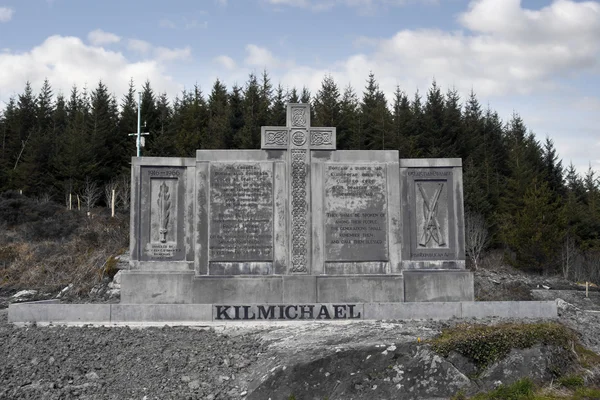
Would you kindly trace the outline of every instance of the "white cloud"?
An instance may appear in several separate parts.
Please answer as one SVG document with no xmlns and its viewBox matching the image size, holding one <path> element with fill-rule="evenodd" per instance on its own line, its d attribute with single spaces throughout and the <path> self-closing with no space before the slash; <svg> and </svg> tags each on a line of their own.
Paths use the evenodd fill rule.
<svg viewBox="0 0 600 400">
<path fill-rule="evenodd" d="M 14 9 L 13 9 L 9 7 L 0 7 L 0 23 L 7 22 L 11 20 L 14 14 Z"/>
<path fill-rule="evenodd" d="M 187 46 L 183 48 L 176 48 L 172 49 L 163 47 L 156 47 L 153 52 L 156 59 L 160 61 L 170 61 L 186 59 L 190 57 L 191 53 L 191 47 Z"/>
<path fill-rule="evenodd" d="M 172 21 L 168 19 L 161 19 L 159 22 L 159 26 L 163 28 L 173 29 L 177 29 L 177 25 Z"/>
<path fill-rule="evenodd" d="M 255 67 L 271 69 L 284 68 L 292 68 L 295 64 L 290 61 L 286 61 L 274 56 L 272 52 L 266 48 L 258 46 L 254 44 L 248 44 L 245 48 L 247 55 L 243 62 L 250 67 Z"/>
<path fill-rule="evenodd" d="M 268 49 L 254 44 L 248 45 L 246 63 L 249 67 L 290 68 L 281 77 L 289 84 L 302 86 L 311 82 L 311 90 L 317 90 L 324 74 L 332 74 L 342 85 L 351 82 L 356 89 L 364 87 L 364 79 L 371 70 L 375 73 L 382 88 L 390 97 L 397 83 L 408 91 L 427 88 L 434 77 L 443 88 L 453 86 L 467 94 L 473 87 L 479 95 L 488 97 L 509 94 L 526 94 L 538 91 L 557 90 L 561 84 L 560 79 L 583 73 L 600 71 L 600 19 L 600 3 L 557 0 L 550 5 L 539 10 L 524 9 L 518 0 L 475 0 L 457 19 L 465 29 L 453 32 L 430 29 L 400 31 L 388 38 L 361 38 L 356 41 L 362 52 L 332 64 L 326 69 L 304 66 L 296 66 L 291 62 L 284 63 Z M 301 4 L 307 0 L 270 0 L 287 3 Z M 368 3 L 368 1 L 355 0 L 359 3 Z"/>
<path fill-rule="evenodd" d="M 99 46 L 111 44 L 119 42 L 121 39 L 120 37 L 112 33 L 104 31 L 100 29 L 95 30 L 88 33 L 88 40 L 92 45 Z"/>
<path fill-rule="evenodd" d="M 198 28 L 205 29 L 208 27 L 208 21 L 203 21 L 201 22 L 196 19 L 190 19 L 184 18 L 178 23 L 169 19 L 161 19 L 159 22 L 159 26 L 162 28 L 177 30 L 183 29 L 185 30 L 189 30 Z M 206 14 L 206 11 L 199 11 L 198 14 Z"/>
<path fill-rule="evenodd" d="M 137 53 L 146 54 L 151 50 L 152 46 L 149 42 L 143 40 L 137 39 L 128 39 L 127 45 L 128 49 Z"/>
<path fill-rule="evenodd" d="M 234 70 L 237 66 L 234 60 L 230 57 L 225 55 L 221 55 L 213 59 L 213 61 L 219 65 L 227 70 Z"/>
<path fill-rule="evenodd" d="M 127 90 L 130 77 L 139 87 L 145 81 L 149 79 L 157 93 L 165 91 L 170 94 L 175 94 L 183 87 L 177 83 L 165 72 L 165 68 L 160 59 L 148 60 L 141 62 L 131 62 L 122 53 L 108 50 L 100 47 L 86 45 L 81 39 L 75 37 L 51 36 L 38 46 L 27 52 L 16 52 L 0 53 L 0 100 L 7 101 L 10 95 L 22 92 L 25 82 L 30 80 L 34 90 L 38 90 L 44 78 L 48 78 L 53 88 L 55 93 L 61 92 L 67 95 L 74 84 L 81 88 L 85 86 L 92 90 L 101 79 L 118 97 Z"/>
</svg>

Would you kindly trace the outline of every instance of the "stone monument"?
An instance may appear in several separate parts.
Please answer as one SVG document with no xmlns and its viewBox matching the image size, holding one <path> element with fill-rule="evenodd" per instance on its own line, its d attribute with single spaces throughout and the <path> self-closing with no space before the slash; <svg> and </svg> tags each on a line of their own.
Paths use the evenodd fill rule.
<svg viewBox="0 0 600 400">
<path fill-rule="evenodd" d="M 459 159 L 423 159 L 399 160 L 397 150 L 336 151 L 336 127 L 311 127 L 309 106 L 305 104 L 288 104 L 286 127 L 262 127 L 262 150 L 198 150 L 195 158 L 134 158 L 132 171 L 131 268 L 122 278 L 122 303 L 256 304 L 353 303 L 474 300 L 472 275 L 465 270 L 461 163 Z"/>
<path fill-rule="evenodd" d="M 60 304 L 57 300 L 9 305 L 9 322 L 192 323 L 206 321 L 375 319 L 452 318 L 489 316 L 551 318 L 558 316 L 555 302 L 474 302 L 473 277 L 465 266 L 461 159 L 399 159 L 397 150 L 336 151 L 336 128 L 311 127 L 309 107 L 304 104 L 288 104 L 286 127 L 262 127 L 262 150 L 198 150 L 195 158 L 134 157 L 132 169 L 130 268 L 121 275 L 121 304 Z"/>
</svg>

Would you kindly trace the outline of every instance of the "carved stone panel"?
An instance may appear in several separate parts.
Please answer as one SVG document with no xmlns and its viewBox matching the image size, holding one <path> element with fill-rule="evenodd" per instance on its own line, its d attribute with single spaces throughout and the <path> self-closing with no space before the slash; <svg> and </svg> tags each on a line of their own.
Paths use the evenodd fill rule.
<svg viewBox="0 0 600 400">
<path fill-rule="evenodd" d="M 379 164 L 344 164 L 332 163 L 325 166 L 324 175 L 325 190 L 324 205 L 324 221 L 326 261 L 348 262 L 371 261 L 385 261 L 389 260 L 388 251 L 387 224 L 387 193 L 386 166 Z"/>
<path fill-rule="evenodd" d="M 261 137 L 262 141 L 261 148 L 266 149 L 287 149 L 289 140 L 289 131 L 284 127 L 262 127 Z"/>
<path fill-rule="evenodd" d="M 411 202 L 411 250 L 411 260 L 436 260 L 453 259 L 457 257 L 456 250 L 453 245 L 456 229 L 453 214 L 453 175 L 451 169 L 430 169 L 412 169 L 408 171 L 408 180 Z"/>
<path fill-rule="evenodd" d="M 292 229 L 292 273 L 305 273 L 308 271 L 307 266 L 308 259 L 307 244 L 308 227 L 307 176 L 308 171 L 307 158 L 307 150 L 291 150 L 292 176 L 291 185 L 292 211 L 291 209 Z"/>
<path fill-rule="evenodd" d="M 210 171 L 209 261 L 273 261 L 273 223 L 274 219 L 273 194 L 273 164 L 266 162 L 237 162 L 233 163 L 211 163 Z"/>
<path fill-rule="evenodd" d="M 141 261 L 179 261 L 185 259 L 184 238 L 184 229 L 185 169 L 176 167 L 147 167 L 142 169 L 142 184 L 141 201 L 142 205 L 141 238 Z"/>
</svg>

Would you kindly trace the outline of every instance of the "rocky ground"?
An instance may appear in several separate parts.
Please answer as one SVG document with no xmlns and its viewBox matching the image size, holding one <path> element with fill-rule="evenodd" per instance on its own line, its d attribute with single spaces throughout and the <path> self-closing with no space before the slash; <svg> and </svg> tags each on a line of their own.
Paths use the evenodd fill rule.
<svg viewBox="0 0 600 400">
<path fill-rule="evenodd" d="M 556 349 L 544 346 L 510 354 L 508 359 L 492 366 L 475 379 L 473 367 L 467 360 L 454 353 L 446 359 L 434 354 L 426 341 L 440 333 L 442 329 L 465 321 L 379 321 L 323 323 L 319 322 L 233 326 L 193 327 L 162 327 L 158 328 L 37 326 L 17 327 L 7 323 L 7 309 L 0 309 L 0 399 L 285 399 L 447 399 L 461 389 L 468 393 L 491 388 L 500 382 L 509 383 L 526 374 L 544 382 L 551 379 L 548 360 L 557 357 Z M 586 347 L 600 354 L 600 292 L 592 289 L 589 299 L 577 285 L 554 278 L 530 277 L 511 270 L 494 271 L 484 270 L 476 273 L 477 297 L 491 300 L 518 299 L 559 299 L 560 321 L 575 330 Z M 119 285 L 105 283 L 97 288 L 92 301 L 119 301 L 114 291 Z M 471 321 L 490 325 L 505 321 L 500 319 Z M 5 305 L 14 293 L 0 292 Z M 68 290 L 60 296 L 69 301 Z"/>
</svg>

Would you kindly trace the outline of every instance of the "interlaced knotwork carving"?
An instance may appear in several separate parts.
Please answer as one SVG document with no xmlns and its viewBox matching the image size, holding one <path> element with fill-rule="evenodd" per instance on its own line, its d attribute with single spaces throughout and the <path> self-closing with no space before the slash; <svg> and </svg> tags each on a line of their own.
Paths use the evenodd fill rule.
<svg viewBox="0 0 600 400">
<path fill-rule="evenodd" d="M 297 273 L 307 273 L 307 217 L 308 205 L 306 201 L 306 181 L 307 171 L 306 160 L 307 150 L 291 150 L 292 164 L 292 272 Z"/>
<path fill-rule="evenodd" d="M 311 131 L 310 140 L 310 144 L 314 146 L 329 145 L 333 144 L 332 143 L 332 132 L 330 131 Z"/>
<path fill-rule="evenodd" d="M 279 130 L 281 131 L 267 131 L 266 134 L 266 143 L 264 144 L 271 145 L 287 145 L 287 131 L 283 130 Z"/>
<path fill-rule="evenodd" d="M 307 122 L 306 113 L 306 109 L 302 107 L 295 107 L 297 108 L 292 108 L 292 117 L 291 119 L 292 127 L 306 127 Z"/>
</svg>

